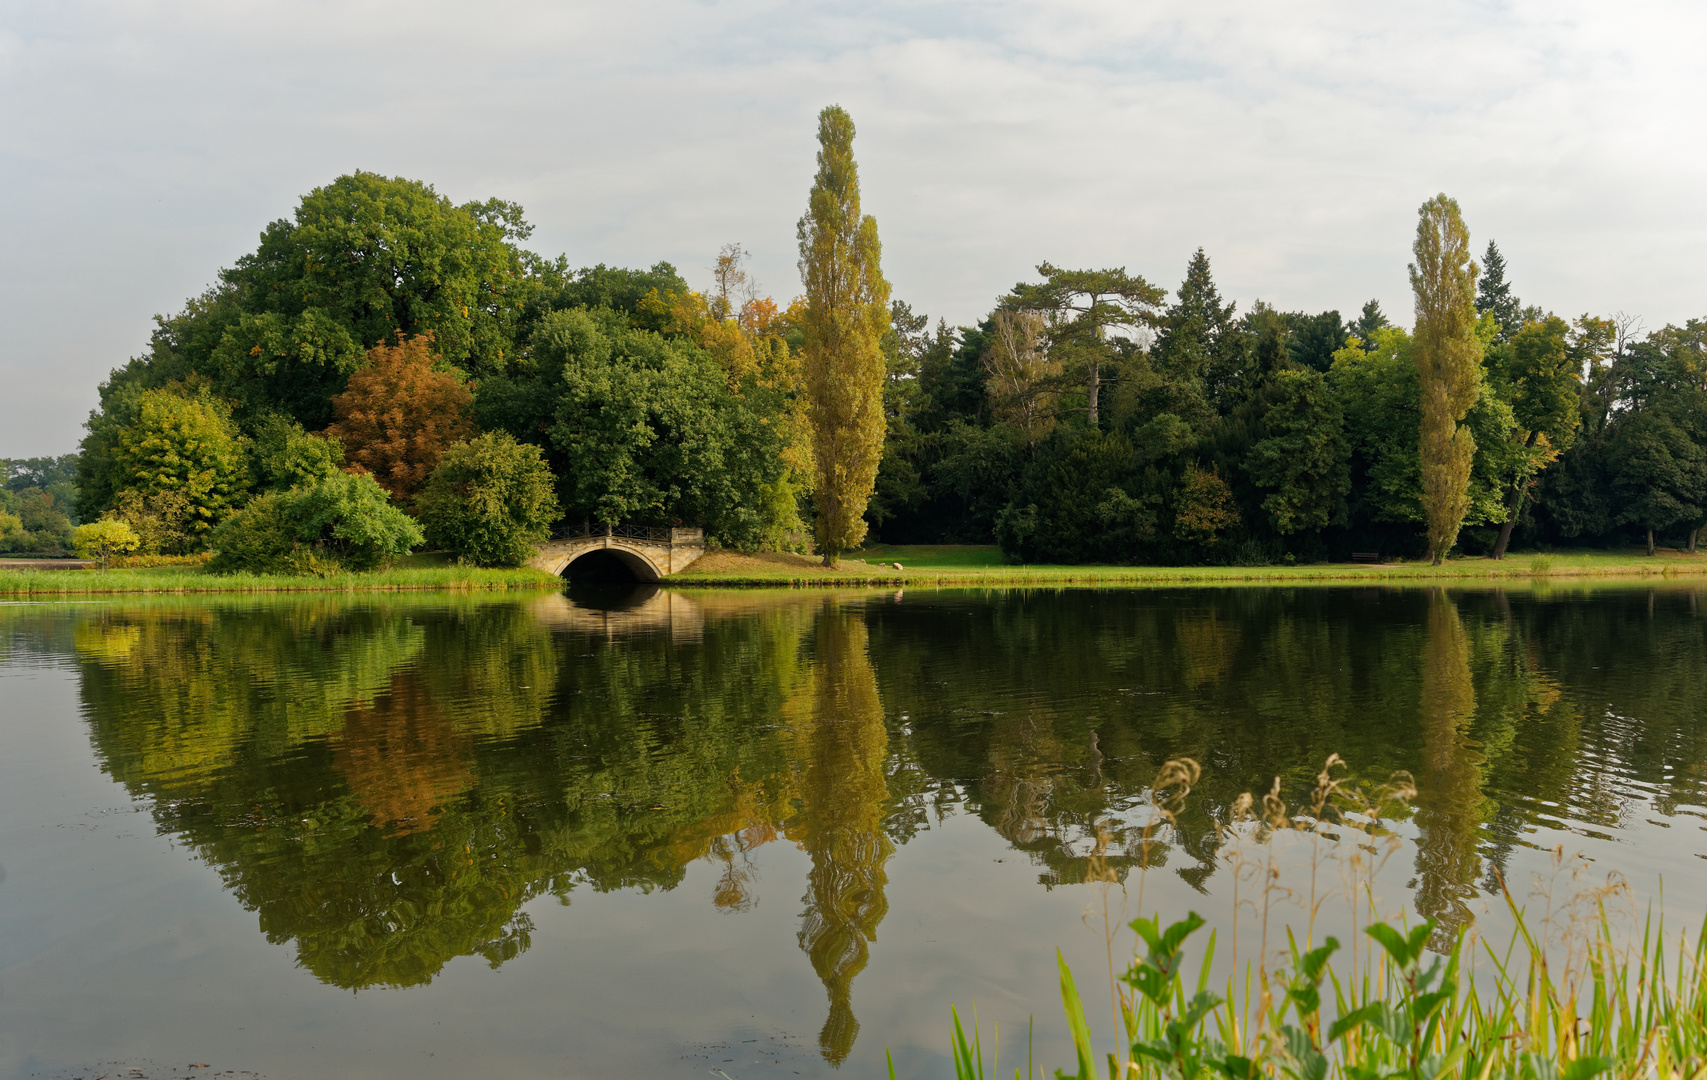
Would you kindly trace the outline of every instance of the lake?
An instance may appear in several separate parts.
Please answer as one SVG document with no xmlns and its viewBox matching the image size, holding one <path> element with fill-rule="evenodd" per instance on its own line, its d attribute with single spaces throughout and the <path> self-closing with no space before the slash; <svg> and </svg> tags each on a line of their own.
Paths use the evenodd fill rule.
<svg viewBox="0 0 1707 1080">
<path fill-rule="evenodd" d="M 1360 880 L 1381 910 L 1508 929 L 1502 882 L 1521 900 L 1613 882 L 1630 910 L 1697 926 L 1707 910 L 1707 591 L 1699 587 L 1229 588 L 1053 591 L 745 592 L 605 588 L 523 598 L 408 595 L 189 598 L 0 605 L 0 1076 L 946 1076 L 950 1003 L 1000 1027 L 1004 1067 L 1024 1061 L 1029 1017 L 1047 1071 L 1070 1063 L 1056 984 L 1056 950 L 1078 971 L 1107 1036 L 1105 907 L 1175 916 L 1197 909 L 1248 955 L 1277 943 L 1258 938 L 1262 909 L 1297 924 L 1317 900 Z M 1418 789 L 1387 813 L 1387 836 L 1322 860 L 1316 841 L 1281 838 L 1286 893 L 1251 885 L 1251 827 L 1225 829 L 1241 792 L 1284 801 L 1293 818 L 1331 753 L 1347 791 L 1375 792 L 1403 773 Z M 1192 759 L 1202 775 L 1183 799 L 1153 781 L 1169 759 Z M 1351 903 L 1316 902 L 1319 923 L 1343 924 Z"/>
</svg>

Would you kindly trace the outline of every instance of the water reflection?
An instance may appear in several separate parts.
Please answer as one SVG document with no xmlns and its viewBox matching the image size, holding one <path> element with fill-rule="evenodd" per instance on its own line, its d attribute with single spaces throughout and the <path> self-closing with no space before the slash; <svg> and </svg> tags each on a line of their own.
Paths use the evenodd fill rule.
<svg viewBox="0 0 1707 1080">
<path fill-rule="evenodd" d="M 546 896 L 568 906 L 578 891 L 675 889 L 701 858 L 718 870 L 707 902 L 734 918 L 797 919 L 797 944 L 828 997 L 819 1050 L 834 1065 L 846 1059 L 859 1031 L 853 990 L 889 909 L 889 872 L 909 839 L 945 814 L 973 814 L 1033 863 L 1044 888 L 1082 883 L 1100 824 L 1117 873 L 1135 864 L 1148 784 L 1162 761 L 1188 755 L 1206 768 L 1177 833 L 1147 859 L 1206 893 L 1225 887 L 1214 827 L 1240 791 L 1264 790 L 1277 772 L 1293 805 L 1332 751 L 1373 779 L 1404 768 L 1417 775 L 1415 907 L 1450 926 L 1464 923 L 1505 862 L 1542 827 L 1618 838 L 1635 810 L 1661 818 L 1702 813 L 1707 751 L 1707 639 L 1696 589 L 1526 592 L 1379 589 L 886 595 L 637 591 L 509 600 L 299 599 L 265 603 L 135 603 L 0 613 L 0 648 L 74 655 L 93 743 L 107 771 L 151 803 L 159 826 L 212 864 L 271 941 L 292 943 L 301 966 L 326 983 L 350 989 L 423 985 L 460 955 L 500 965 L 528 949 L 535 932 L 527 906 Z M 805 853 L 804 881 L 760 881 L 753 853 L 782 840 Z"/>
<path fill-rule="evenodd" d="M 1481 797 L 1480 767 L 1485 760 L 1468 736 L 1477 706 L 1470 664 L 1470 642 L 1456 606 L 1443 589 L 1430 589 L 1421 659 L 1421 688 L 1418 719 L 1423 744 L 1416 811 L 1418 888 L 1415 907 L 1419 913 L 1439 921 L 1441 945 L 1471 918 L 1468 902 L 1478 873 L 1477 828 Z"/>
<path fill-rule="evenodd" d="M 799 940 L 829 996 L 829 1014 L 819 1035 L 824 1059 L 840 1065 L 851 1049 L 860 1027 L 852 1011 L 852 981 L 869 960 L 869 945 L 887 911 L 885 866 L 895 848 L 883 829 L 888 790 L 885 768 L 888 740 L 877 677 L 868 654 L 868 632 L 862 613 L 842 609 L 835 600 L 825 599 L 813 624 L 811 660 L 801 681 L 801 691 L 785 710 L 795 731 L 797 760 L 804 769 L 798 796 L 799 812 L 788 823 L 786 834 L 810 853 L 811 867 Z"/>
</svg>

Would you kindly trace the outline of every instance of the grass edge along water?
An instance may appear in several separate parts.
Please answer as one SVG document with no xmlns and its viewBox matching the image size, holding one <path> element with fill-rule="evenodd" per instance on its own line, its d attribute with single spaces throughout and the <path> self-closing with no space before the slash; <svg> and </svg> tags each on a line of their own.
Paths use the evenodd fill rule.
<svg viewBox="0 0 1707 1080">
<path fill-rule="evenodd" d="M 1372 862 L 1359 890 L 1370 919 L 1356 933 L 1348 968 L 1337 967 L 1343 944 L 1332 936 L 1312 942 L 1317 902 L 1313 873 L 1305 941 L 1286 925 L 1285 961 L 1271 970 L 1266 963 L 1269 896 L 1276 872 L 1272 857 L 1262 852 L 1280 831 L 1303 831 L 1337 841 L 1350 829 L 1358 847 L 1386 861 L 1368 840 L 1399 841 L 1381 826 L 1382 811 L 1410 802 L 1417 794 L 1408 774 L 1398 774 L 1371 798 L 1340 783 L 1333 770 L 1344 763 L 1332 754 L 1303 813 L 1288 818 L 1276 786 L 1260 800 L 1241 795 L 1223 829 L 1238 841 L 1257 841 L 1231 857 L 1256 865 L 1262 893 L 1263 959 L 1245 962 L 1223 988 L 1210 986 L 1218 934 L 1210 932 L 1193 979 L 1187 981 L 1187 943 L 1206 921 L 1194 911 L 1165 928 L 1155 914 L 1126 924 L 1139 940 L 1123 973 L 1113 971 L 1113 931 L 1108 929 L 1111 1014 L 1118 1029 L 1117 1050 L 1102 1055 L 1109 1080 L 1588 1080 L 1598 1078 L 1707 1079 L 1707 926 L 1676 936 L 1674 962 L 1662 918 L 1649 909 L 1637 936 L 1616 933 L 1605 900 L 1625 888 L 1619 878 L 1570 898 L 1587 904 L 1589 918 L 1568 923 L 1562 965 L 1551 961 L 1547 938 L 1558 914 L 1550 896 L 1539 931 L 1500 877 L 1501 898 L 1514 923 L 1511 939 L 1502 952 L 1468 927 L 1448 934 L 1432 919 L 1381 918 L 1375 913 Z M 1056 1080 L 1099 1080 L 1093 1031 L 1072 972 L 1058 949 L 1059 989 L 1074 1049 L 1075 1071 L 1055 1070 Z M 1175 813 L 1200 773 L 1195 761 L 1168 761 L 1152 788 L 1153 819 L 1140 830 L 1144 846 L 1175 825 Z M 970 1041 L 953 1006 L 950 1045 L 956 1080 L 982 1080 L 1000 1075 L 993 1054 L 987 1069 L 976 1013 Z M 1107 886 L 1116 879 L 1096 866 L 1108 837 L 1101 830 L 1089 880 L 1103 884 L 1103 915 L 1108 919 Z M 1479 986 L 1473 962 L 1484 953 L 1492 976 Z M 1028 1040 L 1027 1065 L 1015 1080 L 1036 1078 Z M 1554 849 L 1555 878 L 1565 855 Z"/>
<path fill-rule="evenodd" d="M 0 568 L 0 596 L 73 596 L 150 593 L 358 592 L 370 591 L 465 590 L 562 590 L 563 580 L 532 568 L 484 568 L 456 565 L 436 566 L 400 566 L 370 571 L 342 571 L 325 574 L 210 573 L 198 566 L 173 566 L 96 570 L 16 570 Z"/>
</svg>

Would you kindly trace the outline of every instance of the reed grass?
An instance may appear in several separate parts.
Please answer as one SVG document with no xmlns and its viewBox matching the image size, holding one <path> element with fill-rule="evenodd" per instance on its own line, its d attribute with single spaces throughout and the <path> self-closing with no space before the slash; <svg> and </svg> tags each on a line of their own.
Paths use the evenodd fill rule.
<svg viewBox="0 0 1707 1080">
<path fill-rule="evenodd" d="M 1155 912 L 1126 923 L 1137 941 L 1122 971 L 1109 962 L 1115 1049 L 1099 1052 L 1074 974 L 1057 952 L 1060 994 L 1076 1060 L 1056 1078 L 1127 1080 L 1560 1080 L 1707 1080 L 1707 926 L 1673 935 L 1652 911 L 1628 931 L 1618 929 L 1608 904 L 1629 899 L 1629 888 L 1618 878 L 1587 888 L 1560 849 L 1541 912 L 1533 912 L 1502 883 L 1500 901 L 1512 919 L 1511 939 L 1498 949 L 1472 927 L 1449 933 L 1433 920 L 1376 914 L 1373 884 L 1380 867 L 1400 844 L 1383 819 L 1416 796 L 1408 775 L 1398 774 L 1384 787 L 1355 789 L 1339 780 L 1337 754 L 1324 766 L 1307 806 L 1290 815 L 1276 787 L 1260 799 L 1244 795 L 1221 826 L 1236 885 L 1235 912 L 1246 909 L 1263 927 L 1255 956 L 1240 956 L 1235 921 L 1233 975 L 1215 984 L 1216 932 L 1195 945 L 1204 920 L 1196 911 L 1166 926 Z M 1198 771 L 1193 761 L 1169 762 L 1152 787 L 1152 819 L 1140 829 L 1139 846 L 1163 843 Z M 993 1055 L 987 1067 L 976 1019 L 970 1040 L 952 1009 L 951 1054 L 957 1080 L 982 1080 L 999 1075 Z M 1275 839 L 1300 833 L 1311 846 L 1310 885 L 1281 889 L 1275 865 Z M 1367 917 L 1346 941 L 1312 938 L 1321 906 L 1338 895 Z M 1096 864 L 1108 837 L 1101 830 L 1089 877 L 1102 883 L 1105 919 L 1112 876 Z M 1303 919 L 1271 921 L 1279 892 L 1296 901 Z M 1318 889 L 1318 868 L 1339 861 L 1341 888 Z M 1552 887 L 1568 869 L 1570 893 L 1556 904 Z M 1283 929 L 1285 945 L 1270 956 L 1268 934 Z M 1030 1059 L 1015 1080 L 1039 1075 Z"/>
</svg>

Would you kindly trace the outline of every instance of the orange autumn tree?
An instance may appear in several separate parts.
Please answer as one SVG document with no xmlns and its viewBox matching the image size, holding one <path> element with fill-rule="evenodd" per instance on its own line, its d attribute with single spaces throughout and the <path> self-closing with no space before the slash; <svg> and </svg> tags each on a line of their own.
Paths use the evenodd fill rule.
<svg viewBox="0 0 1707 1080">
<path fill-rule="evenodd" d="M 433 472 L 446 448 L 476 433 L 469 416 L 473 391 L 450 372 L 434 369 L 438 359 L 430 332 L 369 349 L 365 365 L 350 376 L 346 390 L 332 399 L 335 421 L 325 432 L 341 441 L 347 461 L 372 473 L 377 482 L 399 501 L 411 498 Z"/>
</svg>

